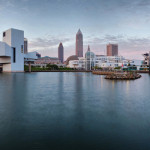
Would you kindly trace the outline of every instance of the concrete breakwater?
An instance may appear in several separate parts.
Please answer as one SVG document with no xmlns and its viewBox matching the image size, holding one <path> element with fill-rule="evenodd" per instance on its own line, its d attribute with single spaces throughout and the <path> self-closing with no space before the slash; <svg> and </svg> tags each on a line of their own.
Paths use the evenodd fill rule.
<svg viewBox="0 0 150 150">
<path fill-rule="evenodd" d="M 106 75 L 105 79 L 118 80 L 133 80 L 137 79 L 141 77 L 141 75 L 134 72 L 130 72 L 128 73 L 115 73 L 107 75 Z"/>
<path fill-rule="evenodd" d="M 105 79 L 116 80 L 133 80 L 137 79 L 141 77 L 141 75 L 136 72 L 119 72 L 105 71 L 93 71 L 93 74 L 102 75 L 106 75 L 105 78 Z"/>
<path fill-rule="evenodd" d="M 100 75 L 109 75 L 115 72 L 111 71 L 92 71 L 93 74 Z"/>
<path fill-rule="evenodd" d="M 118 80 L 134 80 L 142 77 L 140 76 L 142 75 L 135 73 L 136 74 L 132 73 L 125 73 L 121 74 L 117 73 L 113 73 L 115 74 L 106 75 L 105 79 Z"/>
</svg>

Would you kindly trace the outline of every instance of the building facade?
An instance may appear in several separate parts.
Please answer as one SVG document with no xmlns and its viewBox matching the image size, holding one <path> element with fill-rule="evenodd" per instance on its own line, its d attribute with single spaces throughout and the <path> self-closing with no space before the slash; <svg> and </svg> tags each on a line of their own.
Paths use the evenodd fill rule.
<svg viewBox="0 0 150 150">
<path fill-rule="evenodd" d="M 36 55 L 37 54 L 33 52 L 24 54 L 24 31 L 15 29 L 9 29 L 3 32 L 3 40 L 4 41 L 0 42 L 0 64 L 2 67 L 3 72 L 24 72 L 24 65 L 25 59 L 31 59 L 33 60 L 37 58 Z"/>
<path fill-rule="evenodd" d="M 101 68 L 112 68 L 112 69 L 116 67 L 120 67 L 127 68 L 127 67 L 130 63 L 131 66 L 137 66 L 138 70 L 139 69 L 141 65 L 141 61 L 139 60 L 128 60 L 126 59 L 122 56 L 113 56 L 99 55 L 95 55 L 92 51 L 91 53 L 90 48 L 88 45 L 88 49 L 86 53 L 85 52 L 85 57 L 80 57 L 69 59 L 69 61 L 67 65 L 68 67 L 72 68 L 88 70 L 92 70 L 96 67 Z"/>
<path fill-rule="evenodd" d="M 83 57 L 83 35 L 80 29 L 79 29 L 76 35 L 76 56 L 79 57 Z"/>
<path fill-rule="evenodd" d="M 62 43 L 60 43 L 58 49 L 58 58 L 62 64 L 64 61 L 64 48 Z"/>
<path fill-rule="evenodd" d="M 88 49 L 86 53 L 85 54 L 85 69 L 88 70 L 92 70 L 94 68 L 95 64 L 95 58 L 96 58 L 94 53 L 90 51 L 90 47 L 88 45 Z"/>
<path fill-rule="evenodd" d="M 24 38 L 24 53 L 27 54 L 28 52 L 28 42 L 27 38 Z"/>
<path fill-rule="evenodd" d="M 38 59 L 41 58 L 41 54 L 37 52 L 36 51 L 36 55 Z"/>
<path fill-rule="evenodd" d="M 37 58 L 39 59 L 35 60 L 34 64 L 40 64 L 38 65 L 45 64 L 60 64 L 60 60 L 59 59 L 55 57 L 51 57 L 45 56 L 46 57 Z"/>
<path fill-rule="evenodd" d="M 78 60 L 70 60 L 68 64 L 68 67 L 73 68 L 80 69 L 91 70 L 95 68 L 93 67 L 99 67 L 104 68 L 106 67 L 113 68 L 121 66 L 120 67 L 124 64 L 126 66 L 128 63 L 129 62 L 125 60 L 124 57 L 120 56 L 110 56 L 100 55 L 96 55 L 92 52 L 86 52 L 85 57 L 86 58 L 82 57 L 78 57 Z"/>
<path fill-rule="evenodd" d="M 108 44 L 107 47 L 107 56 L 118 56 L 118 44 Z"/>
</svg>

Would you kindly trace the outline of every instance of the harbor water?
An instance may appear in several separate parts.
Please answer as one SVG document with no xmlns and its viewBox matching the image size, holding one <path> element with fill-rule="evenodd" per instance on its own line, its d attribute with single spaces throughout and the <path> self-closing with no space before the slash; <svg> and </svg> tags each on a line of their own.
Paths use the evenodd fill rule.
<svg viewBox="0 0 150 150">
<path fill-rule="evenodd" d="M 116 81 L 104 79 L 104 76 L 94 75 L 92 73 L 50 72 L 41 72 L 39 73 L 1 73 L 0 76 L 0 150 L 79 150 L 99 150 L 103 149 L 114 150 L 146 150 L 150 149 L 150 78 L 149 74 L 143 74 L 140 79 L 129 81 Z"/>
</svg>

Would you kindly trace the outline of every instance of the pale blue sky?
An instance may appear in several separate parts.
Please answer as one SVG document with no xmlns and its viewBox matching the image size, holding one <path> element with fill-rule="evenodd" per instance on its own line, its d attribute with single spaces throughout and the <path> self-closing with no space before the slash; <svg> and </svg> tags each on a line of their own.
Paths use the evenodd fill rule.
<svg viewBox="0 0 150 150">
<path fill-rule="evenodd" d="M 59 42 L 63 42 L 65 50 L 65 58 L 71 55 L 75 54 L 75 35 L 79 27 L 83 33 L 84 39 L 84 52 L 86 52 L 88 43 L 91 47 L 91 50 L 97 54 L 104 54 L 106 48 L 106 44 L 110 42 L 119 44 L 119 51 L 120 55 L 123 55 L 128 58 L 133 58 L 137 59 L 142 58 L 141 54 L 150 50 L 150 0 L 83 0 L 0 0 L 0 37 L 3 31 L 9 28 L 15 28 L 20 29 L 25 31 L 25 36 L 28 38 L 30 51 L 36 50 L 43 55 L 56 56 L 57 58 L 57 49 Z"/>
</svg>

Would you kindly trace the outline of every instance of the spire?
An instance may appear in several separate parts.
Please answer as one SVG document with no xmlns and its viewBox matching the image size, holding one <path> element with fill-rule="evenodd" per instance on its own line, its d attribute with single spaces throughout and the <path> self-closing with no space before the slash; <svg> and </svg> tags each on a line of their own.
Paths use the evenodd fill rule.
<svg viewBox="0 0 150 150">
<path fill-rule="evenodd" d="M 86 51 L 90 51 L 90 46 L 88 44 L 88 50 Z"/>
<path fill-rule="evenodd" d="M 82 34 L 81 30 L 79 29 L 77 33 L 78 34 Z"/>
<path fill-rule="evenodd" d="M 63 46 L 62 42 L 60 42 L 59 46 Z"/>
</svg>

